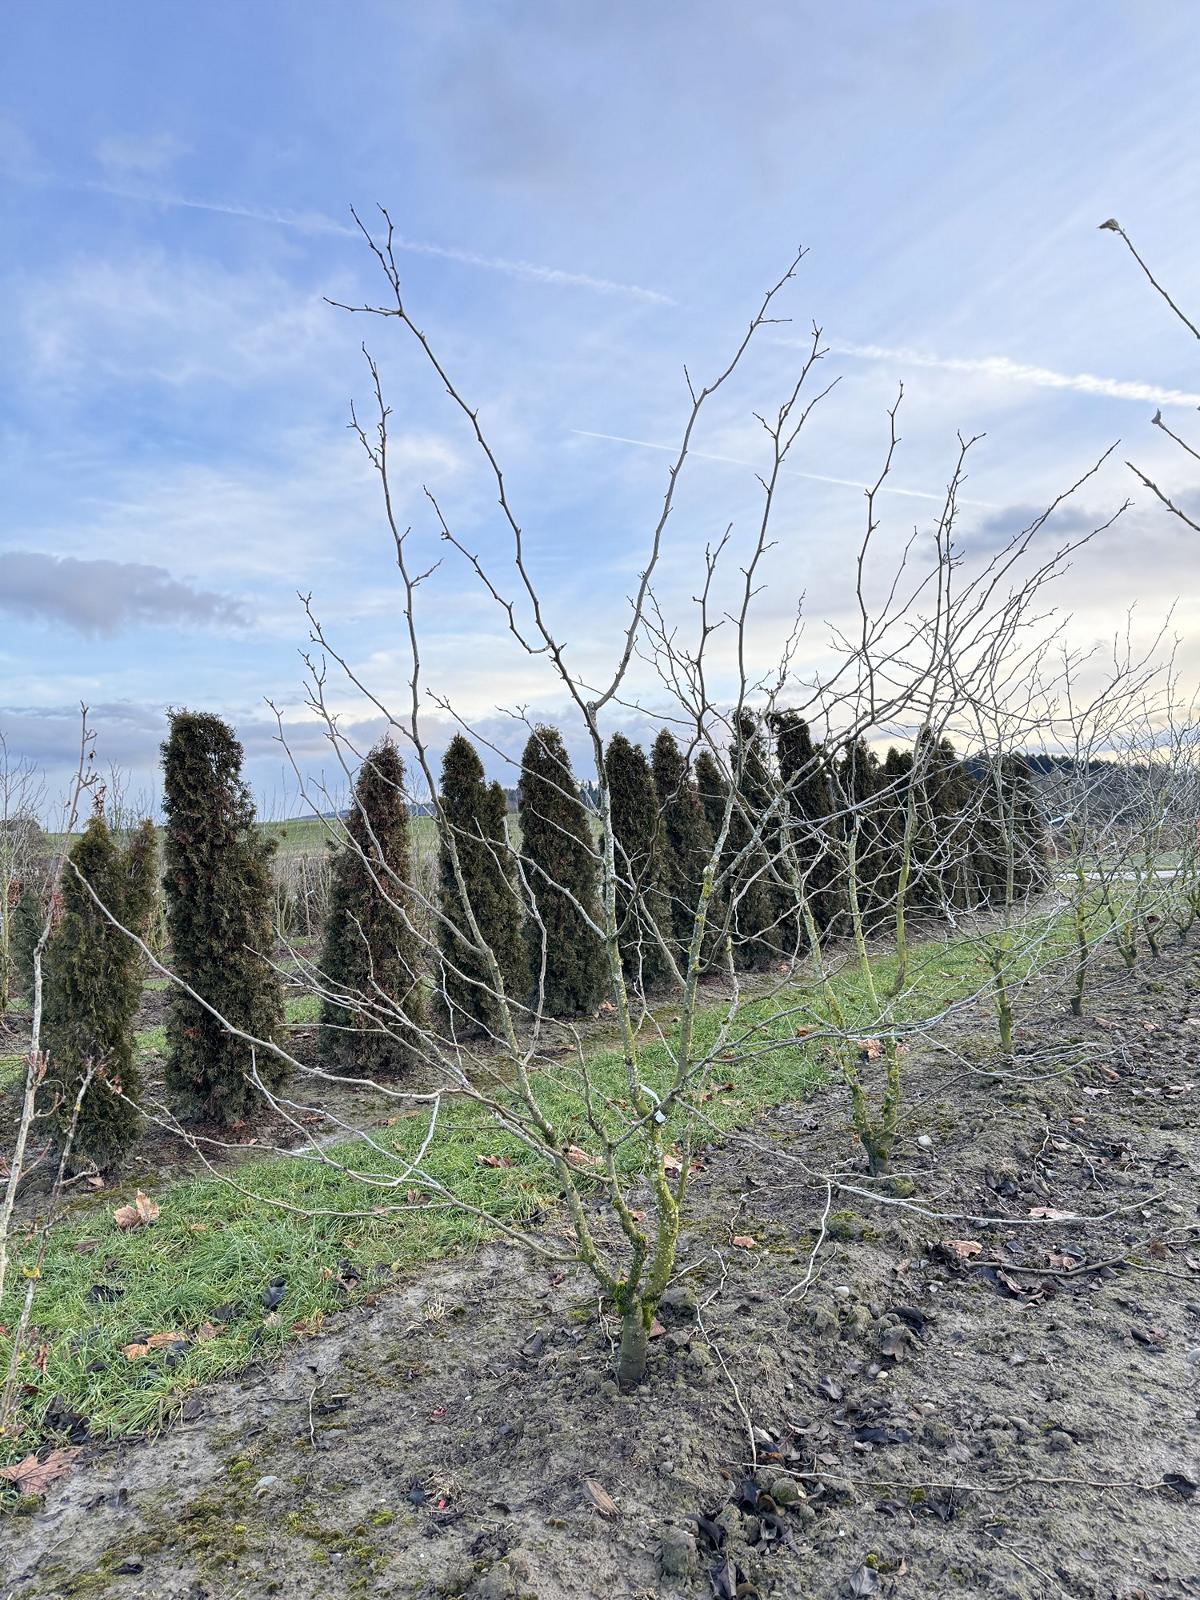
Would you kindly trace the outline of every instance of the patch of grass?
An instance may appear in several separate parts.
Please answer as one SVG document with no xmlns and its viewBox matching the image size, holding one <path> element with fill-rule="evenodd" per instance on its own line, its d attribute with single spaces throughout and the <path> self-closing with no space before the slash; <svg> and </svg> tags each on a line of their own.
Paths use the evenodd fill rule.
<svg viewBox="0 0 1200 1600">
<path fill-rule="evenodd" d="M 166 1025 L 156 1025 L 136 1033 L 134 1041 L 135 1055 L 140 1058 L 165 1054 L 167 1048 Z"/>
<path fill-rule="evenodd" d="M 358 1180 L 307 1157 L 265 1159 L 236 1168 L 237 1190 L 214 1178 L 189 1179 L 157 1195 L 162 1214 L 152 1227 L 120 1233 L 111 1222 L 112 1193 L 94 1210 L 75 1214 L 52 1233 L 34 1312 L 38 1340 L 47 1347 L 43 1371 L 21 1356 L 26 1437 L 0 1442 L 0 1452 L 19 1453 L 37 1433 L 50 1397 L 88 1418 L 93 1434 L 125 1435 L 167 1421 L 192 1388 L 278 1350 L 313 1327 L 312 1317 L 347 1303 L 340 1276 L 369 1285 L 380 1267 L 389 1272 L 467 1249 L 488 1235 L 488 1223 L 445 1205 L 380 1214 L 373 1208 L 401 1202 L 414 1183 L 405 1170 L 428 1132 L 428 1111 L 401 1116 L 375 1134 L 376 1149 L 358 1141 L 337 1151 L 363 1175 Z M 727 1062 L 719 1057 L 704 1112 L 719 1129 L 743 1125 L 766 1106 L 805 1096 L 825 1079 L 825 1047 L 796 1037 L 798 1026 L 820 1026 L 823 1010 L 813 987 L 798 987 L 742 1007 L 737 1032 L 755 1027 L 755 1049 Z M 475 1105 L 447 1099 L 424 1166 L 454 1193 L 500 1220 L 515 1221 L 557 1206 L 560 1196 L 551 1171 Z M 925 1017 L 980 987 L 982 956 L 971 943 L 937 941 L 915 948 L 900 1017 Z M 569 1139 L 586 1149 L 592 1143 L 566 1062 L 538 1080 L 544 1111 Z M 625 1064 L 618 1051 L 598 1049 L 588 1063 L 595 1087 L 619 1105 L 626 1094 Z M 852 1026 L 868 1027 L 873 1017 L 859 976 L 849 967 L 834 980 Z M 175 1330 L 196 1340 L 179 1353 L 158 1352 L 130 1361 L 121 1350 L 151 1334 Z M 639 1062 L 642 1081 L 664 1094 L 673 1074 L 667 1049 L 651 1042 Z M 715 1042 L 725 1007 L 716 1002 L 698 1017 L 696 1051 Z M 0 1313 L 12 1325 L 21 1282 L 19 1248 L 10 1296 Z M 632 1176 L 640 1159 L 637 1144 L 629 1140 L 620 1150 L 620 1167 Z M 262 1293 L 273 1280 L 284 1280 L 283 1298 L 269 1314 Z M 162 1028 L 139 1034 L 139 1050 L 162 1049 Z M 878 982 L 887 983 L 895 962 L 885 957 L 875 965 Z M 486 1165 L 480 1158 L 502 1157 L 502 1166 Z M 206 1322 L 218 1331 L 197 1338 Z M 0 1367 L 8 1360 L 0 1339 Z"/>
<path fill-rule="evenodd" d="M 321 1009 L 321 1001 L 319 995 L 308 993 L 287 996 L 285 1000 L 285 1019 L 288 1024 L 307 1024 L 319 1021 Z"/>
</svg>

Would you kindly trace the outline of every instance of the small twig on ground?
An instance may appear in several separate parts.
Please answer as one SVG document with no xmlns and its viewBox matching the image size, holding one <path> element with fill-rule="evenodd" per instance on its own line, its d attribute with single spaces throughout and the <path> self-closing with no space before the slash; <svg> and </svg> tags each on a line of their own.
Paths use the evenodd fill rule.
<svg viewBox="0 0 1200 1600">
<path fill-rule="evenodd" d="M 757 1468 L 757 1448 L 752 1420 L 721 1349 L 713 1340 L 704 1322 L 703 1312 L 720 1294 L 728 1276 L 728 1266 L 720 1250 L 713 1246 L 713 1253 L 718 1259 L 721 1269 L 720 1279 L 716 1287 L 696 1308 L 694 1314 L 697 1327 L 704 1338 L 709 1349 L 717 1358 L 732 1391 L 737 1409 L 743 1421 L 750 1449 L 752 1470 Z"/>
<path fill-rule="evenodd" d="M 820 1221 L 818 1235 L 810 1254 L 807 1269 L 804 1277 L 799 1284 L 787 1291 L 782 1297 L 786 1302 L 796 1298 L 803 1299 L 815 1276 L 817 1257 L 826 1236 L 827 1226 L 832 1204 L 833 1186 L 831 1182 L 826 1183 L 826 1199 Z"/>
</svg>

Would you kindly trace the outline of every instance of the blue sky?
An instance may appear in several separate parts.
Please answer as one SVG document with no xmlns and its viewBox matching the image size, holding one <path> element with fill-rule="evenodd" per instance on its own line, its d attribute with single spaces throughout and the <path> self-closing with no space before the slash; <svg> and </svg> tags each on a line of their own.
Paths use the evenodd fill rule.
<svg viewBox="0 0 1200 1600">
<path fill-rule="evenodd" d="M 1115 4 L 483 4 L 77 3 L 9 7 L 0 83 L 0 439 L 5 487 L 0 535 L 0 723 L 12 745 L 63 773 L 80 698 L 92 704 L 100 761 L 118 761 L 149 791 L 166 704 L 214 708 L 238 724 L 263 802 L 286 808 L 284 773 L 264 695 L 294 723 L 302 761 L 321 761 L 302 719 L 303 591 L 358 669 L 386 696 L 404 686 L 403 619 L 375 482 L 346 425 L 350 397 L 368 398 L 360 341 L 369 338 L 391 402 L 401 510 L 420 546 L 441 555 L 423 487 L 430 485 L 469 546 L 498 556 L 503 534 L 463 425 L 392 325 L 345 316 L 322 299 L 379 299 L 382 289 L 347 209 L 386 203 L 400 232 L 406 296 L 500 447 L 551 613 L 583 662 L 605 659 L 664 487 L 666 456 L 685 414 L 682 369 L 712 371 L 798 243 L 810 250 L 787 297 L 794 326 L 769 331 L 698 437 L 699 458 L 673 524 L 665 578 L 681 605 L 694 590 L 696 552 L 727 523 L 749 532 L 761 449 L 752 415 L 785 393 L 813 318 L 831 347 L 823 376 L 842 378 L 800 445 L 782 503 L 761 639 L 767 655 L 792 595 L 804 589 L 813 627 L 845 608 L 847 569 L 898 381 L 907 389 L 887 529 L 897 542 L 930 518 L 953 462 L 955 430 L 986 433 L 972 468 L 965 530 L 987 538 L 1070 483 L 1115 438 L 1126 442 L 1081 501 L 1098 518 L 1136 488 L 1122 462 L 1128 454 L 1186 498 L 1194 483 L 1148 422 L 1158 403 L 1185 425 L 1200 379 L 1189 341 L 1099 221 L 1117 215 L 1179 299 L 1196 311 L 1200 24 L 1192 8 Z M 554 715 L 562 699 L 546 669 L 509 651 L 468 573 L 448 560 L 426 587 L 424 622 L 432 684 L 504 743 L 506 705 Z M 1196 552 L 1140 492 L 1132 515 L 1073 571 L 1065 603 L 1080 641 L 1110 634 L 1133 599 L 1148 624 L 1182 593 L 1181 628 L 1195 622 Z M 338 690 L 348 722 L 364 713 Z"/>
</svg>

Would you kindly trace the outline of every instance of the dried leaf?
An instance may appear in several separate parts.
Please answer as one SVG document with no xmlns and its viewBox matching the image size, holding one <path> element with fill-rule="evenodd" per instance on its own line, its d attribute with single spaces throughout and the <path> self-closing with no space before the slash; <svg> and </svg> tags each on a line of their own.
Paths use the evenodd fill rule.
<svg viewBox="0 0 1200 1600">
<path fill-rule="evenodd" d="M 115 1225 L 122 1230 L 128 1230 L 150 1225 L 157 1219 L 160 1213 L 160 1206 L 138 1189 L 133 1205 L 128 1204 L 115 1208 L 112 1214 Z"/>
<path fill-rule="evenodd" d="M 756 1240 L 752 1236 L 746 1235 L 737 1235 L 732 1237 L 731 1242 L 733 1246 L 746 1250 L 753 1250 L 757 1248 Z"/>
<path fill-rule="evenodd" d="M 567 1148 L 566 1156 L 569 1164 L 576 1167 L 594 1168 L 600 1165 L 600 1159 L 573 1144 Z"/>
<path fill-rule="evenodd" d="M 610 1519 L 617 1517 L 619 1513 L 618 1507 L 606 1490 L 597 1480 L 587 1477 L 584 1481 L 584 1488 L 594 1508 L 604 1517 Z"/>
<path fill-rule="evenodd" d="M 859 1052 L 868 1060 L 878 1060 L 882 1055 L 882 1045 L 878 1039 L 864 1039 L 857 1041 Z"/>
<path fill-rule="evenodd" d="M 512 1159 L 506 1156 L 498 1156 L 494 1154 L 481 1154 L 476 1157 L 479 1164 L 492 1168 L 508 1168 L 512 1166 Z"/>
<path fill-rule="evenodd" d="M 959 1239 L 943 1241 L 944 1248 L 959 1259 L 968 1259 L 981 1253 L 982 1249 L 981 1243 L 973 1240 Z"/>
<path fill-rule="evenodd" d="M 59 1478 L 64 1475 L 81 1452 L 81 1447 L 66 1447 L 53 1450 L 41 1461 L 36 1454 L 31 1454 L 19 1462 L 0 1468 L 0 1478 L 9 1481 L 21 1495 L 40 1496 Z"/>
<path fill-rule="evenodd" d="M 1075 1220 L 1076 1214 L 1072 1212 L 1048 1207 L 1035 1207 L 1030 1210 L 1029 1214 L 1031 1218 L 1038 1218 L 1046 1220 Z"/>
<path fill-rule="evenodd" d="M 133 1342 L 122 1348 L 122 1354 L 127 1361 L 134 1361 L 166 1346 L 187 1343 L 186 1335 L 181 1332 L 173 1330 L 151 1334 L 145 1342 Z"/>
</svg>

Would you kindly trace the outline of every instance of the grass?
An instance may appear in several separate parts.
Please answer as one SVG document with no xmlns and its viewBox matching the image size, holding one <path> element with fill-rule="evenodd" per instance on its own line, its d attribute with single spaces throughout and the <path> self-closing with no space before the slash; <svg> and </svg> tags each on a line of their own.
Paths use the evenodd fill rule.
<svg viewBox="0 0 1200 1600">
<path fill-rule="evenodd" d="M 16 1454 L 36 1440 L 49 1399 L 88 1418 L 94 1435 L 134 1433 L 168 1420 L 190 1390 L 312 1331 L 314 1318 L 347 1302 L 340 1278 L 354 1277 L 364 1286 L 393 1271 L 467 1249 L 487 1235 L 486 1223 L 451 1209 L 416 1209 L 388 1216 L 339 1217 L 403 1195 L 371 1188 L 321 1164 L 295 1158 L 274 1158 L 238 1167 L 238 1182 L 260 1199 L 250 1199 L 216 1178 L 188 1179 L 158 1194 L 162 1214 L 149 1228 L 121 1233 L 110 1219 L 113 1206 L 129 1196 L 115 1189 L 78 1206 L 52 1233 L 35 1305 L 37 1364 L 23 1356 L 25 1435 L 0 1446 Z M 464 1199 L 502 1220 L 521 1219 L 555 1206 L 560 1196 L 548 1170 L 472 1104 L 449 1103 L 426 1161 L 430 1173 Z M 719 1128 L 744 1124 L 764 1107 L 810 1094 L 826 1075 L 820 1046 L 797 1041 L 794 1027 L 808 1018 L 780 1014 L 800 990 L 744 1007 L 742 1019 L 760 1024 L 768 1050 L 718 1067 L 726 1084 L 704 1107 Z M 905 1011 L 916 1018 L 977 987 L 980 958 L 970 946 L 938 943 L 920 947 Z M 359 1145 L 341 1149 L 361 1169 L 383 1180 L 400 1178 L 427 1130 L 426 1112 L 401 1117 L 378 1134 L 385 1155 Z M 546 1112 L 576 1143 L 588 1147 L 578 1099 L 568 1084 L 544 1079 L 541 1093 Z M 619 1053 L 599 1048 L 589 1061 L 595 1083 L 616 1099 L 623 1094 L 624 1066 Z M 194 1338 L 185 1349 L 128 1360 L 121 1350 L 153 1333 L 172 1331 Z M 650 1046 L 641 1062 L 644 1081 L 663 1091 L 669 1079 L 669 1060 L 661 1046 Z M 869 1016 L 859 980 L 848 972 L 836 980 L 850 1016 Z M 699 1018 L 699 1047 L 715 1039 L 723 1008 L 714 1005 Z M 12 1324 L 23 1285 L 18 1252 L 4 1319 Z M 282 1301 L 268 1314 L 261 1297 L 267 1284 L 284 1282 Z M 138 1034 L 138 1052 L 162 1048 L 161 1028 Z M 622 1151 L 622 1167 L 632 1175 L 639 1159 L 632 1141 Z M 303 1217 L 268 1204 L 272 1198 L 324 1215 Z M 289 1001 L 289 1020 L 306 1018 L 305 998 Z M 886 958 L 877 963 L 877 977 L 885 983 L 894 964 Z M 482 1156 L 503 1156 L 510 1165 L 486 1166 Z M 217 1331 L 197 1339 L 206 1323 Z"/>
<path fill-rule="evenodd" d="M 428 1127 L 423 1111 L 396 1118 L 376 1135 L 383 1154 L 360 1143 L 338 1149 L 362 1171 L 400 1187 L 382 1190 L 310 1160 L 269 1157 L 237 1168 L 237 1180 L 253 1199 L 215 1178 L 191 1178 L 155 1194 L 162 1212 L 153 1226 L 125 1233 L 114 1228 L 112 1207 L 133 1195 L 117 1189 L 81 1200 L 51 1235 L 35 1307 L 37 1362 L 22 1355 L 24 1435 L 0 1442 L 0 1453 L 19 1454 L 39 1439 L 48 1402 L 87 1417 L 93 1435 L 127 1435 L 168 1421 L 190 1390 L 313 1331 L 319 1316 L 348 1302 L 342 1279 L 366 1287 L 397 1270 L 468 1249 L 488 1235 L 487 1223 L 450 1208 L 413 1209 L 387 1216 L 344 1216 L 405 1197 L 405 1161 L 416 1152 Z M 473 1104 L 447 1102 L 425 1164 L 430 1174 L 466 1201 L 502 1220 L 518 1220 L 555 1207 L 561 1196 L 547 1168 Z M 723 1085 L 704 1105 L 718 1129 L 744 1125 L 766 1107 L 808 1095 L 825 1080 L 827 1068 L 822 1044 L 795 1038 L 796 1026 L 818 1024 L 822 1014 L 813 989 L 805 986 L 742 1007 L 741 1023 L 754 1022 L 767 1049 L 718 1066 Z M 975 943 L 937 940 L 913 947 L 907 993 L 896 1020 L 920 1020 L 979 990 L 984 959 Z M 539 1091 L 546 1113 L 572 1141 L 587 1149 L 591 1140 L 570 1082 L 544 1076 Z M 873 1019 L 861 977 L 851 966 L 836 977 L 835 986 L 852 1027 L 867 1032 Z M 595 1085 L 618 1101 L 624 1095 L 624 1064 L 618 1052 L 598 1047 L 589 1058 Z M 184 1349 L 127 1360 L 122 1349 L 152 1334 L 173 1331 L 191 1339 Z M 662 1092 L 671 1077 L 667 1051 L 650 1044 L 641 1061 L 642 1080 Z M 716 1003 L 698 1018 L 697 1050 L 715 1040 L 724 1008 Z M 11 1325 L 24 1287 L 19 1246 L 2 1317 Z M 1047 938 L 1054 952 L 1070 947 L 1065 917 L 1047 923 Z M 289 998 L 288 1021 L 310 1021 L 314 997 Z M 138 1034 L 139 1054 L 163 1049 L 161 1027 Z M 895 972 L 894 956 L 874 961 L 875 982 L 885 987 Z M 283 1297 L 271 1313 L 264 1306 L 263 1289 L 282 1279 Z M 640 1155 L 632 1140 L 623 1147 L 621 1165 L 632 1176 Z M 271 1205 L 273 1199 L 320 1215 L 303 1217 Z M 494 1168 L 481 1158 L 502 1156 L 508 1164 Z"/>
</svg>

